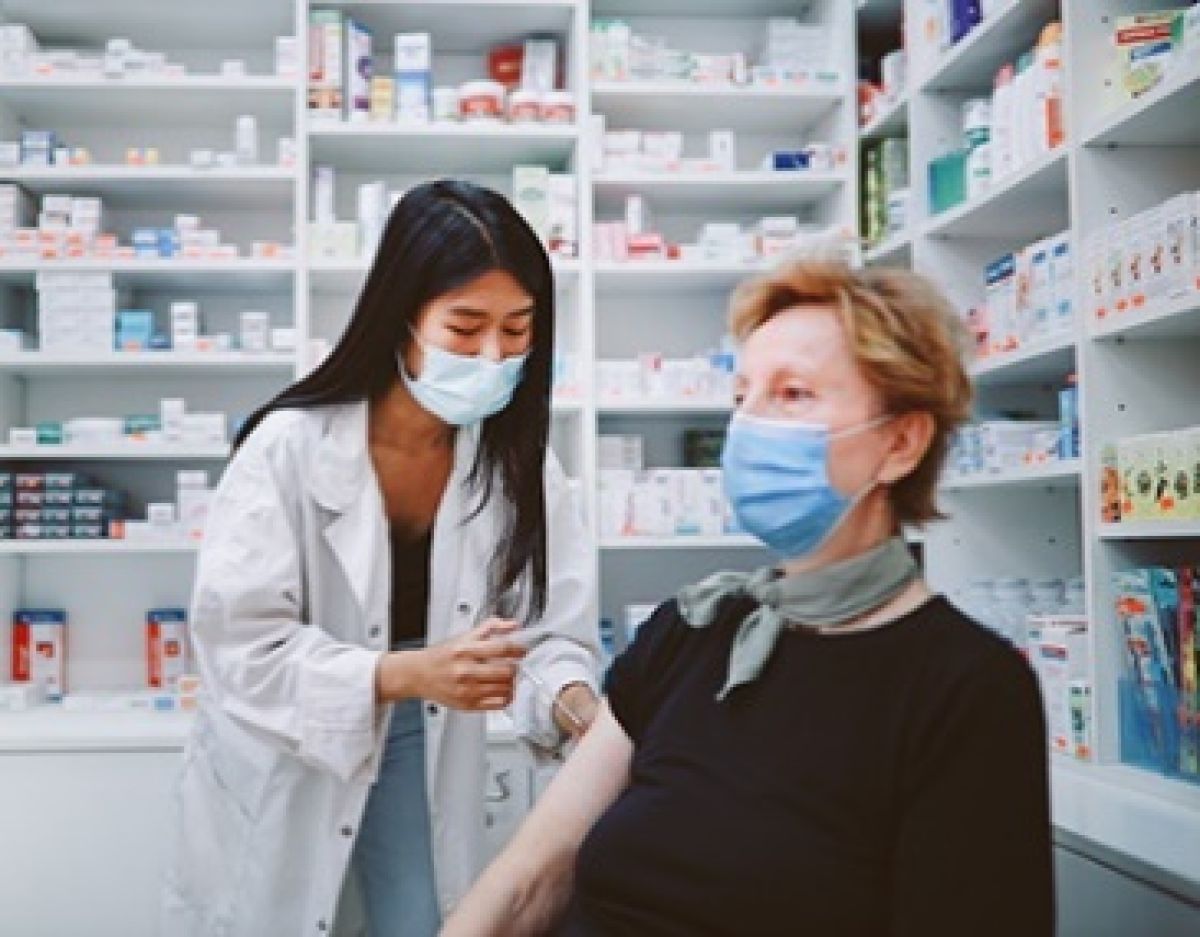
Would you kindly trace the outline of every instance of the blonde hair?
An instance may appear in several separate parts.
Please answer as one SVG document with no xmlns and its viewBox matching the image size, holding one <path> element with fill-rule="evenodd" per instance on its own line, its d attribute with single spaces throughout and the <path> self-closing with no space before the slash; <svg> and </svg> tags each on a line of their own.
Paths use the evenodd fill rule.
<svg viewBox="0 0 1200 937">
<path fill-rule="evenodd" d="M 741 284 L 731 300 L 730 324 L 739 342 L 785 309 L 806 305 L 826 306 L 837 313 L 853 357 L 869 383 L 882 395 L 887 414 L 923 412 L 932 416 L 935 428 L 927 451 L 915 469 L 890 487 L 890 499 L 898 522 L 916 524 L 942 517 L 936 505 L 937 484 L 952 434 L 971 414 L 972 388 L 963 364 L 966 348 L 964 329 L 949 303 L 928 279 L 905 270 L 880 268 L 856 270 L 841 262 L 803 260 L 790 263 Z"/>
</svg>

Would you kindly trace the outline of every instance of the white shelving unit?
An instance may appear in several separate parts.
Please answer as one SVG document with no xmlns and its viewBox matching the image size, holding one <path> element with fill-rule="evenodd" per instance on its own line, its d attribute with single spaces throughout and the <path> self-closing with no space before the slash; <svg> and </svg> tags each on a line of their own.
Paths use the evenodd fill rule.
<svg viewBox="0 0 1200 937">
<path fill-rule="evenodd" d="M 1075 261 L 1076 294 L 1083 290 L 1082 243 L 1094 230 L 1183 192 L 1200 190 L 1200 66 L 1183 62 L 1160 87 L 1131 103 L 1115 107 L 1106 80 L 1114 18 L 1152 8 L 1148 4 L 1105 0 L 1013 0 L 949 51 L 939 55 L 911 41 L 903 126 L 893 108 L 859 133 L 863 141 L 907 135 L 912 192 L 908 215 L 912 237 L 893 238 L 865 254 L 866 263 L 909 266 L 934 278 L 962 311 L 984 302 L 984 264 L 1042 237 L 1069 230 Z M 1096 847 L 1099 855 L 1127 857 L 1166 890 L 1200 891 L 1200 851 L 1179 844 L 1200 842 L 1200 788 L 1120 763 L 1116 680 L 1121 671 L 1121 647 L 1109 585 L 1112 572 L 1153 563 L 1196 563 L 1200 523 L 1099 523 L 1100 448 L 1123 436 L 1195 425 L 1200 380 L 1200 303 L 1187 299 L 1114 316 L 1104 324 L 1078 321 L 1073 333 L 972 365 L 979 406 L 982 411 L 1017 409 L 1054 419 L 1057 390 L 1073 372 L 1080 386 L 1083 459 L 992 476 L 946 477 L 941 498 L 951 520 L 929 527 L 923 545 L 927 574 L 934 585 L 954 599 L 979 575 L 1084 576 L 1087 583 L 1097 752 L 1093 763 L 1053 757 L 1053 814 L 1058 829 Z M 993 186 L 985 195 L 932 217 L 928 210 L 928 164 L 961 140 L 960 106 L 968 98 L 989 95 L 996 70 L 1033 47 L 1042 28 L 1054 18 L 1063 22 L 1067 143 Z M 893 34 L 900 16 L 909 37 L 922 36 L 919 4 L 865 4 L 860 28 Z"/>
</svg>

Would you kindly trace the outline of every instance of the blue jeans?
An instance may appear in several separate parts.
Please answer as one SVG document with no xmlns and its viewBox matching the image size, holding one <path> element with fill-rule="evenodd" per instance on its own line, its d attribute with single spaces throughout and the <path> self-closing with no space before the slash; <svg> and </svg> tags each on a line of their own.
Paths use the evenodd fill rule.
<svg viewBox="0 0 1200 937">
<path fill-rule="evenodd" d="M 422 705 L 418 699 L 395 704 L 378 779 L 371 790 L 351 860 L 361 887 L 370 937 L 435 937 L 441 924 L 434 881 L 429 814 L 426 795 L 425 744 Z"/>
</svg>

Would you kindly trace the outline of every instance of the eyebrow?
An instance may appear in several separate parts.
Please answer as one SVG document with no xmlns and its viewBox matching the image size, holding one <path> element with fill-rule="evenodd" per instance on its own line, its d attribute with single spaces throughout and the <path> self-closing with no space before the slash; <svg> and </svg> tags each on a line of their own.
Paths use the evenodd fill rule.
<svg viewBox="0 0 1200 937">
<path fill-rule="evenodd" d="M 490 318 L 490 312 L 473 307 L 463 306 L 455 306 L 448 310 L 448 315 L 460 316 L 478 320 Z M 505 319 L 532 317 L 535 313 L 535 308 L 531 306 L 520 310 L 516 310 L 506 314 Z"/>
</svg>

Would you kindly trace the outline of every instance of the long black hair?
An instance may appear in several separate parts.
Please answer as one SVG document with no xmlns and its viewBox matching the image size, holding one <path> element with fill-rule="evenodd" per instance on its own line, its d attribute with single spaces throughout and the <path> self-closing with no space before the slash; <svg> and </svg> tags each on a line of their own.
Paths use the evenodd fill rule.
<svg viewBox="0 0 1200 937">
<path fill-rule="evenodd" d="M 509 406 L 483 423 L 479 448 L 469 481 L 479 496 L 476 515 L 491 498 L 497 475 L 508 503 L 506 526 L 488 572 L 493 607 L 508 589 L 528 583 L 527 607 L 534 620 L 544 611 L 547 575 L 543 468 L 549 431 L 552 359 L 554 344 L 554 289 L 549 257 L 535 233 L 504 197 L 490 190 L 462 181 L 440 180 L 410 189 L 393 209 L 350 322 L 329 357 L 309 375 L 292 385 L 246 419 L 234 445 L 239 447 L 268 413 L 281 409 L 305 409 L 382 398 L 398 378 L 397 354 L 408 350 L 419 311 L 430 301 L 493 270 L 506 270 L 534 299 L 532 343 L 519 385 Z"/>
</svg>

